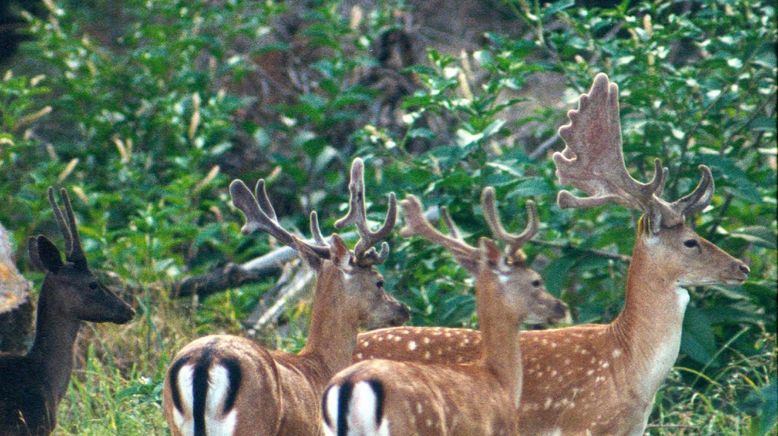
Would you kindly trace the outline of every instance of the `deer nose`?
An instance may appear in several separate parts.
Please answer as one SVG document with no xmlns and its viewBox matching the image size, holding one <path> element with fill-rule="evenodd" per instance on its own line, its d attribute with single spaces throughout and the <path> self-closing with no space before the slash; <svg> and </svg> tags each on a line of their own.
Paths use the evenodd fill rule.
<svg viewBox="0 0 778 436">
<path fill-rule="evenodd" d="M 402 317 L 406 322 L 410 317 L 410 310 L 408 306 L 404 304 L 402 304 L 400 308 L 401 319 Z"/>
<path fill-rule="evenodd" d="M 564 302 L 557 300 L 552 309 L 553 314 L 547 318 L 546 322 L 552 324 L 560 321 L 566 318 L 568 313 L 568 306 Z"/>
<path fill-rule="evenodd" d="M 409 320 L 410 316 L 410 310 L 408 306 L 401 302 L 395 310 L 396 315 L 392 321 L 392 326 L 398 326 L 403 324 Z"/>
<path fill-rule="evenodd" d="M 747 275 L 750 273 L 750 269 L 748 266 L 741 262 L 736 262 L 735 265 L 738 270 L 744 274 Z"/>
</svg>

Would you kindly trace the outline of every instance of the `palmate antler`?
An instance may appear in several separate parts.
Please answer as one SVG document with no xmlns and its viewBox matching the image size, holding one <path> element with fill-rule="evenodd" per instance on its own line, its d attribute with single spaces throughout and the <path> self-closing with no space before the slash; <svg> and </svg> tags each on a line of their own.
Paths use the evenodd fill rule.
<svg viewBox="0 0 778 436">
<path fill-rule="evenodd" d="M 618 94 L 618 86 L 610 82 L 606 74 L 600 73 L 595 78 L 590 91 L 579 98 L 579 108 L 568 112 L 569 123 L 559 128 L 559 134 L 567 145 L 564 150 L 553 155 L 560 183 L 570 184 L 590 195 L 584 198 L 577 197 L 564 189 L 559 192 L 557 202 L 561 208 L 589 208 L 611 202 L 642 211 L 649 216 L 653 234 L 662 227 L 672 227 L 683 223 L 684 217 L 701 211 L 709 204 L 713 196 L 714 184 L 710 168 L 700 164 L 702 175 L 700 183 L 691 193 L 672 203 L 660 199 L 667 173 L 659 158 L 655 160 L 654 176 L 649 183 L 640 183 L 629 175 L 623 159 Z"/>
<path fill-rule="evenodd" d="M 444 234 L 433 227 L 423 213 L 421 202 L 414 195 L 409 195 L 401 202 L 406 224 L 400 232 L 401 236 L 406 237 L 417 235 L 422 237 L 447 249 L 461 265 L 473 273 L 477 272 L 478 261 L 480 257 L 480 249 L 465 242 L 445 207 L 441 207 L 441 217 L 449 230 L 449 235 Z M 537 211 L 533 201 L 527 201 L 528 219 L 528 224 L 524 231 L 518 235 L 511 234 L 504 229 L 496 209 L 495 191 L 493 187 L 487 187 L 482 191 L 481 203 L 487 223 L 492 231 L 494 238 L 506 243 L 506 262 L 511 263 L 523 261 L 524 257 L 519 249 L 536 234 L 539 226 Z"/>
<path fill-rule="evenodd" d="M 355 224 L 360 238 L 354 249 L 355 263 L 364 266 L 379 264 L 386 260 L 389 253 L 389 246 L 387 242 L 382 242 L 380 251 L 376 251 L 374 246 L 389 235 L 396 223 L 397 213 L 396 198 L 393 192 L 389 193 L 389 200 L 387 213 L 383 224 L 376 232 L 371 232 L 367 223 L 365 200 L 364 167 L 362 159 L 356 157 L 351 165 L 349 189 L 350 193 L 349 209 L 345 216 L 334 223 L 335 227 L 340 229 L 350 224 Z"/>
</svg>

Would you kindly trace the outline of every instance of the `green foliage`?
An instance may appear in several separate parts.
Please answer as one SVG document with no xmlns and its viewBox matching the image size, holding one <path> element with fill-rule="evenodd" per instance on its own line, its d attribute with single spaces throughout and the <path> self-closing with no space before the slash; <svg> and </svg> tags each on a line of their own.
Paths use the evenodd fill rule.
<svg viewBox="0 0 778 436">
<path fill-rule="evenodd" d="M 130 327 L 90 333 L 100 345 L 87 349 L 60 414 L 62 433 L 101 434 L 164 433 L 159 394 L 167 363 L 186 341 L 209 332 L 236 332 L 269 282 L 245 286 L 199 302 L 170 299 L 169 283 L 226 263 L 248 260 L 272 249 L 265 236 L 241 237 L 239 216 L 230 205 L 226 188 L 230 178 L 266 178 L 283 225 L 304 230 L 308 210 L 318 210 L 325 230 L 344 209 L 346 168 L 354 155 L 366 158 L 371 219 L 381 220 L 389 191 L 417 194 L 426 206 L 446 206 L 469 240 L 488 234 L 478 199 L 484 186 L 496 187 L 501 215 L 509 231 L 525 225 L 525 200 L 536 200 L 543 226 L 537 239 L 558 244 L 528 246 L 529 259 L 541 266 L 547 288 L 570 304 L 576 323 L 610 321 L 621 309 L 627 264 L 615 257 L 597 255 L 594 250 L 630 254 L 637 215 L 621 207 L 561 211 L 554 202 L 558 188 L 553 165 L 538 145 L 550 138 L 597 71 L 606 72 L 620 87 L 625 158 L 634 176 L 645 181 L 656 156 L 671 169 L 665 198 L 675 199 L 692 189 L 699 177 L 698 164 L 711 166 L 718 189 L 711 208 L 694 221 L 697 232 L 750 265 L 752 274 L 744 286 L 694 289 L 686 317 L 679 365 L 659 395 L 649 431 L 667 435 L 689 427 L 708 433 L 765 434 L 775 429 L 776 234 L 775 7 L 767 2 L 626 2 L 609 9 L 575 7 L 571 0 L 540 7 L 540 2 L 504 0 L 522 32 L 531 31 L 532 39 L 487 32 L 478 49 L 458 57 L 429 47 L 425 59 L 402 71 L 416 86 L 393 110 L 394 124 L 372 115 L 383 91 L 358 78 L 377 66 L 373 47 L 407 7 L 389 2 L 358 20 L 344 18 L 342 5 L 326 0 L 301 9 L 269 2 L 124 2 L 120 13 L 101 1 L 82 8 L 64 0 L 50 9 L 48 18 L 28 18 L 32 42 L 23 47 L 24 60 L 0 81 L 0 194 L 6 200 L 0 221 L 13 232 L 18 246 L 32 233 L 56 234 L 43 192 L 49 184 L 72 187 L 82 236 L 92 263 L 114 271 L 130 286 L 141 315 Z M 443 250 L 419 240 L 395 238 L 385 272 L 387 287 L 412 307 L 414 325 L 475 326 L 472 280 Z M 303 305 L 287 309 L 288 335 L 276 335 L 267 342 L 292 351 L 302 346 L 309 309 Z M 539 73 L 557 79 L 565 90 L 563 105 L 533 109 L 530 97 Z M 279 36 L 288 21 L 303 23 L 292 39 Z"/>
</svg>

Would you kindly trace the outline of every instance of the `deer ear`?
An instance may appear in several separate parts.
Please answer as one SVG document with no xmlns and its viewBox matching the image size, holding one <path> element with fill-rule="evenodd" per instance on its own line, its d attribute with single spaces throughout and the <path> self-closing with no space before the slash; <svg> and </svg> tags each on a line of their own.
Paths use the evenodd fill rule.
<svg viewBox="0 0 778 436">
<path fill-rule="evenodd" d="M 296 237 L 294 237 L 294 245 L 296 249 L 299 254 L 303 259 L 305 263 L 309 265 L 313 270 L 318 271 L 321 269 L 322 262 L 322 258 L 315 252 L 305 243 L 301 241 Z"/>
<path fill-rule="evenodd" d="M 498 266 L 502 258 L 502 253 L 500 249 L 495 242 L 488 238 L 482 237 L 479 242 L 480 242 L 480 246 L 481 258 L 482 262 L 487 262 L 489 266 L 494 267 Z"/>
<path fill-rule="evenodd" d="M 39 264 L 45 270 L 53 273 L 57 273 L 62 268 L 63 264 L 60 252 L 54 244 L 49 239 L 41 235 L 36 238 L 37 252 L 37 256 Z M 34 259 L 33 262 L 37 262 Z"/>
<path fill-rule="evenodd" d="M 333 234 L 331 237 L 331 243 L 330 250 L 331 258 L 332 262 L 336 264 L 339 268 L 343 269 L 347 269 L 349 265 L 351 258 L 351 253 L 346 245 L 339 235 Z"/>
<path fill-rule="evenodd" d="M 37 241 L 36 237 L 28 237 L 28 252 L 32 268 L 40 271 L 44 271 L 44 267 L 40 259 L 40 254 L 39 256 Z"/>
</svg>

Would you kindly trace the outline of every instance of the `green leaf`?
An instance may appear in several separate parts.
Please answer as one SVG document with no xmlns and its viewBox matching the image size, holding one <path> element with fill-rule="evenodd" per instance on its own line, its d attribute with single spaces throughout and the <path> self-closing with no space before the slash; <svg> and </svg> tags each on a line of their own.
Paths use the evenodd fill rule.
<svg viewBox="0 0 778 436">
<path fill-rule="evenodd" d="M 753 418 L 750 428 L 752 435 L 761 436 L 769 433 L 775 427 L 778 416 L 778 385 L 774 379 L 769 384 L 760 388 L 761 389 L 751 391 L 748 395 L 743 397 L 737 404 L 737 408 Z"/>
<path fill-rule="evenodd" d="M 485 128 L 482 135 L 486 138 L 490 137 L 499 131 L 505 123 L 505 120 L 497 119 L 492 122 Z"/>
<path fill-rule="evenodd" d="M 519 173 L 516 169 L 508 165 L 502 163 L 496 162 L 487 162 L 487 166 L 495 168 L 501 171 L 509 174 L 517 178 L 523 178 L 523 174 Z"/>
<path fill-rule="evenodd" d="M 544 19 L 548 19 L 553 15 L 559 12 L 569 8 L 575 5 L 575 0 L 560 0 L 551 4 L 550 6 L 543 8 L 543 15 Z"/>
<path fill-rule="evenodd" d="M 475 309 L 475 300 L 473 296 L 469 294 L 464 294 L 460 295 L 456 295 L 445 298 L 441 305 L 442 307 L 442 311 L 439 318 L 444 325 L 453 325 L 460 324 L 469 318 Z"/>
<path fill-rule="evenodd" d="M 473 57 L 482 67 L 486 67 L 493 64 L 494 60 L 494 56 L 490 51 L 486 50 L 478 50 L 473 53 Z"/>
<path fill-rule="evenodd" d="M 772 249 L 777 249 L 776 242 L 777 234 L 772 230 L 764 226 L 746 226 L 732 231 L 729 236 L 732 237 L 742 239 L 752 243 L 755 245 Z"/>
<path fill-rule="evenodd" d="M 517 197 L 522 198 L 526 197 L 550 195 L 556 191 L 554 187 L 545 179 L 541 177 L 531 177 L 525 179 L 506 195 L 506 201 Z"/>
<path fill-rule="evenodd" d="M 566 281 L 568 273 L 577 260 L 575 256 L 564 256 L 553 261 L 546 267 L 542 273 L 547 290 L 555 295 L 559 295 L 563 291 L 563 286 Z"/>
<path fill-rule="evenodd" d="M 411 138 L 417 138 L 432 139 L 436 136 L 433 131 L 427 128 L 416 128 L 408 132 L 408 136 Z"/>
<path fill-rule="evenodd" d="M 755 131 L 763 131 L 776 132 L 776 123 L 775 118 L 771 117 L 756 117 L 749 125 L 750 128 Z"/>
<path fill-rule="evenodd" d="M 688 306 L 684 318 L 681 345 L 681 351 L 697 362 L 704 365 L 709 363 L 716 351 L 715 339 L 710 322 L 703 311 L 693 306 Z"/>
</svg>

